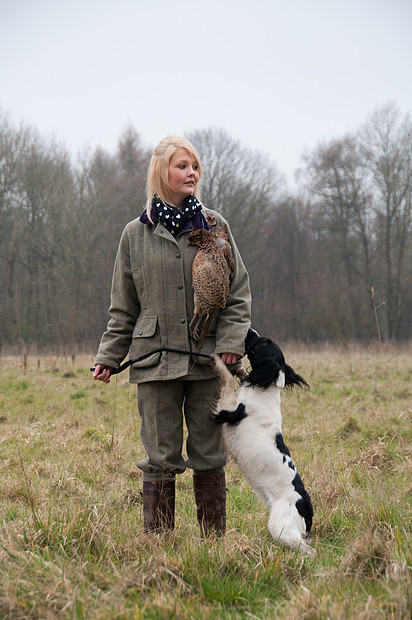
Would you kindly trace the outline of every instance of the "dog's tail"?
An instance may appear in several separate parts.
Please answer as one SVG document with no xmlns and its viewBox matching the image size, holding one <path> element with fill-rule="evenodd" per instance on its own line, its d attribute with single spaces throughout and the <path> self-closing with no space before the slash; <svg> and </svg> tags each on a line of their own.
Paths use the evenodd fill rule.
<svg viewBox="0 0 412 620">
<path fill-rule="evenodd" d="M 237 405 L 237 400 L 234 388 L 234 377 L 228 369 L 225 364 L 218 355 L 212 355 L 214 365 L 219 375 L 220 380 L 219 393 L 219 398 L 216 409 L 217 412 L 223 409 L 229 410 L 230 411 L 236 409 Z"/>
</svg>

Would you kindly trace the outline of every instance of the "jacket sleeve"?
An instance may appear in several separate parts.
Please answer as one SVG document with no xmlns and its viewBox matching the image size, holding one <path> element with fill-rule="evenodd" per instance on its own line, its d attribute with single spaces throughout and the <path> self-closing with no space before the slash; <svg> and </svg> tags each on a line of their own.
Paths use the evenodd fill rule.
<svg viewBox="0 0 412 620">
<path fill-rule="evenodd" d="M 234 276 L 231 282 L 225 308 L 220 311 L 219 317 L 216 330 L 216 345 L 215 352 L 219 354 L 227 352 L 239 354 L 240 356 L 244 356 L 245 348 L 244 341 L 251 323 L 251 295 L 249 283 L 249 277 L 227 222 L 220 216 L 229 239 L 235 261 L 235 271 Z"/>
<path fill-rule="evenodd" d="M 111 294 L 111 301 L 109 312 L 110 317 L 107 328 L 102 337 L 96 358 L 95 364 L 102 364 L 117 368 L 126 356 L 130 347 L 135 324 L 140 312 L 140 305 L 132 274 L 128 228 L 126 227 L 121 237 L 113 271 Z"/>
</svg>

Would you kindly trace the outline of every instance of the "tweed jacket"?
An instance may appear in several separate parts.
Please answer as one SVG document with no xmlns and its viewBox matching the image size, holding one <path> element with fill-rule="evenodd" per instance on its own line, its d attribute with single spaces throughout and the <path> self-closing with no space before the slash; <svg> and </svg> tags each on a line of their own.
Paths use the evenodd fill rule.
<svg viewBox="0 0 412 620">
<path fill-rule="evenodd" d="M 188 231 L 183 232 L 175 239 L 160 222 L 148 225 L 136 218 L 127 225 L 121 236 L 113 273 L 108 327 L 102 337 L 95 363 L 117 368 L 129 352 L 130 358 L 139 357 L 162 346 L 184 350 L 194 350 L 195 346 L 189 335 L 188 326 L 194 310 L 194 301 L 192 283 L 192 264 L 198 248 L 188 244 Z M 215 313 L 202 346 L 202 353 L 218 353 L 230 352 L 244 356 L 244 342 L 250 323 L 251 299 L 248 276 L 226 220 L 219 214 L 209 209 L 202 208 L 205 218 L 212 215 L 228 234 L 235 260 L 235 273 L 231 282 L 226 307 Z M 195 364 L 192 356 L 163 352 L 152 355 L 130 367 L 130 382 L 136 383 L 185 377 L 189 379 L 205 379 L 215 376 L 215 372 L 207 359 L 198 357 Z"/>
</svg>

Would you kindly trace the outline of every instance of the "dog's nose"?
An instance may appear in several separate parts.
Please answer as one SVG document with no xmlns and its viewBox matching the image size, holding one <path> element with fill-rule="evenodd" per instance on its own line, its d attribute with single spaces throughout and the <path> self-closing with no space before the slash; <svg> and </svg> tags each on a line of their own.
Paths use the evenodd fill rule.
<svg viewBox="0 0 412 620">
<path fill-rule="evenodd" d="M 245 346 L 246 354 L 252 353 L 251 352 L 251 350 L 258 341 L 259 341 L 260 337 L 257 331 L 252 328 L 249 328 L 245 341 Z"/>
<path fill-rule="evenodd" d="M 248 335 L 247 333 L 246 339 L 252 336 L 259 337 L 260 337 L 259 333 L 254 329 L 250 327 L 248 330 Z"/>
</svg>

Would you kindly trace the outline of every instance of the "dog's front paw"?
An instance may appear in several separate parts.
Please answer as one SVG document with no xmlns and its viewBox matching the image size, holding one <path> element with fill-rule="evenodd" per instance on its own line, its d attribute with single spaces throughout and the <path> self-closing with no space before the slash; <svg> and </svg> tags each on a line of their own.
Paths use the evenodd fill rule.
<svg viewBox="0 0 412 620">
<path fill-rule="evenodd" d="M 316 555 L 316 550 L 307 543 L 303 541 L 302 542 L 299 546 L 299 551 L 302 555 L 307 557 L 314 558 Z"/>
<path fill-rule="evenodd" d="M 243 403 L 239 403 L 236 410 L 231 411 L 225 410 L 221 410 L 218 415 L 219 415 L 222 421 L 219 423 L 226 423 L 232 426 L 239 424 L 243 419 L 247 417 L 246 408 Z"/>
</svg>

